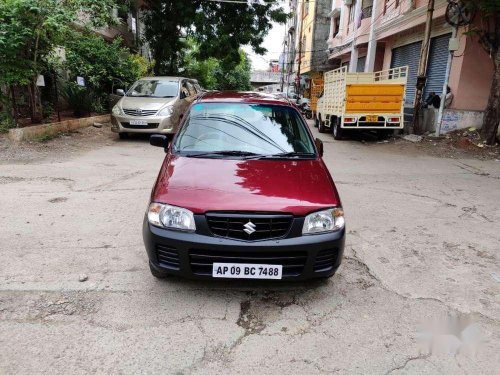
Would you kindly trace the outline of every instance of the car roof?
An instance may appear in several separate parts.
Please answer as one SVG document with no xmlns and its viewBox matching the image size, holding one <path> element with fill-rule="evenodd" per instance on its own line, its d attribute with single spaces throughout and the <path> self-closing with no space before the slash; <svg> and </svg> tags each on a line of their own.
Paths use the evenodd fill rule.
<svg viewBox="0 0 500 375">
<path fill-rule="evenodd" d="M 197 82 L 197 80 L 192 78 L 185 77 L 171 76 L 154 76 L 150 77 L 143 77 L 139 79 L 142 80 L 156 80 L 161 79 L 174 81 L 178 81 L 186 79 L 186 80 L 195 81 Z"/>
<path fill-rule="evenodd" d="M 261 92 L 227 91 L 215 91 L 206 93 L 198 98 L 196 102 L 201 103 L 220 102 L 233 103 L 261 104 L 293 106 L 286 98 L 285 98 L 280 95 L 263 93 Z"/>
</svg>

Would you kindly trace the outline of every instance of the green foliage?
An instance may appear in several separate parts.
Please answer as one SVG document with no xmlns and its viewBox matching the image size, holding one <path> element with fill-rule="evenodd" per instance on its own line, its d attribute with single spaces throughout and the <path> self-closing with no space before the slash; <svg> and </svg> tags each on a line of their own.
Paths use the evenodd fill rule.
<svg viewBox="0 0 500 375">
<path fill-rule="evenodd" d="M 0 133 L 5 133 L 9 131 L 9 129 L 11 129 L 15 127 L 15 122 L 9 112 L 10 110 L 11 109 L 6 106 L 0 112 Z"/>
<path fill-rule="evenodd" d="M 250 79 L 251 64 L 246 54 L 241 50 L 239 50 L 239 57 L 240 61 L 235 67 L 233 64 L 225 65 L 224 62 L 213 57 L 205 59 L 198 59 L 198 48 L 194 42 L 190 40 L 191 49 L 186 56 L 186 69 L 182 74 L 197 79 L 202 87 L 209 90 L 251 90 Z"/>
<path fill-rule="evenodd" d="M 208 59 L 212 57 L 220 61 L 225 71 L 236 66 L 240 63 L 241 56 L 239 49 L 241 45 L 251 45 L 256 53 L 264 54 L 266 51 L 261 45 L 271 26 L 272 21 L 284 23 L 287 16 L 277 1 L 261 3 L 240 3 L 218 2 L 202 0 L 146 0 L 143 6 L 147 11 L 144 18 L 145 28 L 145 38 L 151 47 L 155 62 L 155 73 L 165 75 L 178 73 L 184 65 L 185 52 L 189 46 L 186 37 L 193 38 L 199 46 L 197 53 L 200 61 Z M 213 62 L 205 66 L 200 66 L 199 69 L 213 69 Z"/>
<path fill-rule="evenodd" d="M 94 108 L 94 104 L 97 99 L 95 94 L 88 88 L 80 86 L 73 82 L 67 82 L 62 85 L 61 95 L 66 101 L 69 106 L 73 110 L 76 117 L 80 117 L 91 112 Z"/>
<path fill-rule="evenodd" d="M 100 26 L 113 21 L 110 16 L 115 0 L 72 0 L 68 1 L 52 0 L 1 0 L 0 5 L 0 84 L 11 84 L 26 85 L 32 83 L 41 71 L 47 68 L 47 58 L 56 46 L 63 45 L 74 22 L 96 26 Z M 85 19 L 79 16 L 83 10 L 86 15 Z"/>
<path fill-rule="evenodd" d="M 241 90 L 246 91 L 251 90 L 250 78 L 251 66 L 250 62 L 247 55 L 241 50 L 239 51 L 240 59 L 240 63 L 234 67 L 231 65 L 233 64 L 225 65 L 223 60 L 221 63 L 216 75 L 218 82 L 218 90 Z"/>
<path fill-rule="evenodd" d="M 63 65 L 65 69 L 70 70 L 72 78 L 79 76 L 85 77 L 86 84 L 98 95 L 102 96 L 111 92 L 113 82 L 122 82 L 124 86 L 130 85 L 136 80 L 147 73 L 148 67 L 147 61 L 140 56 L 130 54 L 129 50 L 121 46 L 122 42 L 121 38 L 117 38 L 110 43 L 106 42 L 103 38 L 90 31 L 80 32 L 73 31 L 73 37 L 67 42 L 66 49 L 66 60 Z"/>
</svg>

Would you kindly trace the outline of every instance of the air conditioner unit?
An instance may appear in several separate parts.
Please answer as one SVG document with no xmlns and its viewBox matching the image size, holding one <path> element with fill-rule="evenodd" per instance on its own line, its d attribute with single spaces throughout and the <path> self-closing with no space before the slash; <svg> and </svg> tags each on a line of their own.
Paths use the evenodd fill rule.
<svg viewBox="0 0 500 375">
<path fill-rule="evenodd" d="M 353 0 L 344 0 L 344 4 L 347 6 L 353 5 L 352 4 Z"/>
</svg>

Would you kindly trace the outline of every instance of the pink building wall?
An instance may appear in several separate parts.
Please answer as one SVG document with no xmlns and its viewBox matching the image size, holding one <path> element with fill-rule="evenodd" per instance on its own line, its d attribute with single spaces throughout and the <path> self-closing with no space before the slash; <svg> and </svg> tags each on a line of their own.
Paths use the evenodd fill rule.
<svg viewBox="0 0 500 375">
<path fill-rule="evenodd" d="M 477 110 L 482 111 L 486 108 L 491 87 L 493 72 L 493 64 L 487 52 L 481 47 L 476 38 L 468 36 L 462 35 L 461 48 L 454 54 L 460 57 L 453 58 L 452 68 L 450 75 L 450 87 L 454 95 L 454 99 L 451 108 L 465 110 Z"/>
</svg>

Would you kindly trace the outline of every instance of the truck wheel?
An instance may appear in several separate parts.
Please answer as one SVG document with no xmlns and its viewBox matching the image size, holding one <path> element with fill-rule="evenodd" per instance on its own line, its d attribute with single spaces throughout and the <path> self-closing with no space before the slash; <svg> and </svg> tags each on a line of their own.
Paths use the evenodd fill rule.
<svg viewBox="0 0 500 375">
<path fill-rule="evenodd" d="M 324 123 L 321 118 L 320 116 L 319 120 L 318 129 L 319 133 L 323 133 L 325 132 L 325 128 Z"/>
<path fill-rule="evenodd" d="M 343 133 L 342 129 L 340 125 L 340 119 L 336 119 L 333 125 L 333 135 L 335 140 L 341 140 L 342 138 L 342 133 Z"/>
</svg>

